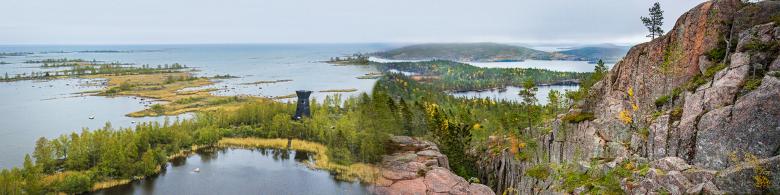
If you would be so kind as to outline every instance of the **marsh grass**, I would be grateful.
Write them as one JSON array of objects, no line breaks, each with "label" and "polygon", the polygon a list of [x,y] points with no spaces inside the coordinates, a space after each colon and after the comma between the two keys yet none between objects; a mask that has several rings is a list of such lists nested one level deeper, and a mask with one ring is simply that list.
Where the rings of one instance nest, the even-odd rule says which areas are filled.
[{"label": "marsh grass", "polygon": [[242,83],[239,85],[252,85],[265,84],[269,84],[285,82],[290,82],[294,80],[288,79],[283,79],[281,80],[277,80],[259,81],[246,83]]},{"label": "marsh grass", "polygon": [[106,89],[97,94],[99,95],[110,96],[133,96],[154,99],[171,103],[164,104],[156,104],[146,109],[127,114],[127,116],[134,117],[139,117],[169,115],[175,115],[190,112],[216,110],[220,109],[229,110],[234,110],[241,106],[243,103],[257,101],[264,101],[264,98],[245,96],[217,96],[210,94],[215,89],[208,89],[181,91],[185,89],[201,87],[215,83],[208,78],[195,77],[189,72],[174,72],[172,73],[140,74],[134,75],[95,75],[85,77],[87,78],[100,78],[108,80]]},{"label": "marsh grass", "polygon": [[349,89],[331,89],[318,91],[321,92],[325,93],[330,92],[354,92],[358,90],[356,89],[353,88]]}]

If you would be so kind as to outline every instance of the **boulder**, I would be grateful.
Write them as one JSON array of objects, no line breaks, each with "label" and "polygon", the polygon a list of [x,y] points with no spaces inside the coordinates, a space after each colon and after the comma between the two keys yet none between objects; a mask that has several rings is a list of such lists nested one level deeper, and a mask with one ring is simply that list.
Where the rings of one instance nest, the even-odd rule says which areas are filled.
[{"label": "boulder", "polygon": [[744,82],[747,76],[751,66],[736,66],[732,68],[729,68],[725,75],[716,79],[713,84],[713,87],[737,87],[741,86]]},{"label": "boulder", "polygon": [[704,169],[696,168],[692,168],[682,172],[684,176],[692,182],[692,183],[697,184],[704,183],[712,181],[717,173],[717,171]]},{"label": "boulder", "polygon": [[488,186],[481,184],[470,184],[468,188],[468,194],[473,195],[486,195],[495,194]]},{"label": "boulder", "polygon": [[418,176],[416,172],[403,171],[397,170],[383,170],[382,172],[382,176],[387,179],[392,180],[405,180],[417,178]]},{"label": "boulder", "polygon": [[670,171],[664,176],[659,178],[657,182],[661,186],[668,190],[672,194],[681,194],[686,191],[693,186],[690,182],[681,172],[677,171]]},{"label": "boulder", "polygon": [[707,69],[713,65],[713,62],[709,60],[709,57],[705,55],[701,55],[700,57],[699,55],[699,72],[703,74]]},{"label": "boulder", "polygon": [[443,156],[440,152],[432,150],[425,150],[415,153],[419,156],[436,157]]},{"label": "boulder", "polygon": [[433,192],[449,192],[455,185],[467,183],[466,180],[454,174],[446,169],[436,167],[426,173],[424,181],[426,186]]},{"label": "boulder", "polygon": [[697,137],[696,152],[693,160],[694,164],[711,169],[722,169],[729,166],[729,155],[734,154],[740,155],[748,153],[761,158],[766,158],[776,155],[780,144],[780,98],[780,81],[777,77],[765,76],[758,88],[738,98],[732,106],[728,106],[711,111],[701,117]]},{"label": "boulder", "polygon": [[666,114],[659,117],[654,120],[649,129],[650,133],[649,138],[650,136],[649,143],[651,149],[651,153],[649,155],[650,159],[657,159],[662,157],[667,156],[667,141],[669,130],[669,125],[670,115]]},{"label": "boulder", "polygon": [[693,187],[688,189],[685,194],[698,195],[698,194],[713,195],[719,195],[726,194],[721,191],[711,182],[705,182],[707,183],[702,183],[698,184]]},{"label": "boulder", "polygon": [[729,68],[733,68],[743,66],[749,65],[750,63],[750,55],[747,53],[742,52],[738,52],[731,55],[730,60]]},{"label": "boulder", "polygon": [[691,165],[688,165],[682,158],[676,157],[666,157],[655,161],[651,163],[651,167],[659,169],[665,171],[678,171],[678,172],[687,170],[691,168]]},{"label": "boulder", "polygon": [[393,136],[391,140],[389,148],[395,149],[392,154],[383,157],[381,177],[370,187],[370,191],[375,194],[401,195],[426,194],[477,194],[494,195],[490,188],[484,185],[478,184],[469,184],[464,178],[460,177],[449,171],[449,167],[447,157],[441,153],[434,143],[414,138],[403,136]]},{"label": "boulder", "polygon": [[425,195],[427,191],[426,186],[422,181],[422,178],[416,178],[418,179],[409,180],[405,180],[399,181],[390,186],[389,189],[392,193],[389,194],[410,195]]},{"label": "boulder", "polygon": [[[729,194],[761,194],[773,191],[775,192],[780,191],[780,156],[776,156],[774,157],[757,160],[754,162],[747,162],[730,167],[720,172],[716,178],[715,176],[714,182],[721,190]],[[756,181],[766,182],[762,184],[757,184]]]},{"label": "boulder", "polygon": [[768,68],[769,71],[780,71],[780,54],[778,54],[778,55],[775,59],[770,65]]}]

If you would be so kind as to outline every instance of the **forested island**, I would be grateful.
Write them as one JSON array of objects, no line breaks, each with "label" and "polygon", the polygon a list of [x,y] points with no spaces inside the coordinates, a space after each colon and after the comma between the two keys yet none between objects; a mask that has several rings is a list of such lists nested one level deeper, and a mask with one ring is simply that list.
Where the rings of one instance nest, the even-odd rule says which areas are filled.
[{"label": "forested island", "polygon": [[612,45],[597,45],[577,47],[555,52],[550,52],[537,50],[522,46],[494,43],[433,43],[429,44],[419,44],[411,45],[389,50],[372,53],[368,55],[385,59],[400,60],[445,60],[463,62],[508,62],[530,60],[567,60],[590,61],[595,62],[599,60],[606,60],[611,62],[615,62],[624,56],[628,50],[628,47]]}]

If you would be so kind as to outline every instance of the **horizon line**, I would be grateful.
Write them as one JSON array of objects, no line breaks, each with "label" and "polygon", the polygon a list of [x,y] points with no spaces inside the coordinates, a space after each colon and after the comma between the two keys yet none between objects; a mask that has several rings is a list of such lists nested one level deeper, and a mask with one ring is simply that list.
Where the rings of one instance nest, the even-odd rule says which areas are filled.
[{"label": "horizon line", "polygon": [[621,46],[633,46],[641,43],[609,42],[584,42],[580,43],[558,42],[553,41],[549,42],[528,42],[510,41],[511,42],[496,41],[416,41],[400,42],[392,41],[386,42],[210,42],[204,42],[200,43],[196,42],[166,43],[0,43],[0,46],[35,46],[48,45],[77,46],[109,46],[124,45],[128,46],[137,45],[325,45],[348,44],[426,44],[459,43],[487,43],[510,44],[544,45],[587,45],[610,44]]}]

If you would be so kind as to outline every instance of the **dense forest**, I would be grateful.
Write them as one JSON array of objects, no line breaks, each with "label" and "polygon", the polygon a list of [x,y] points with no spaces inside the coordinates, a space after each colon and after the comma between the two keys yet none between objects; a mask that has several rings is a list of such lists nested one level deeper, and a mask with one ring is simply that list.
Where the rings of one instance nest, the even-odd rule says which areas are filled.
[{"label": "dense forest", "polygon": [[541,69],[525,68],[486,68],[478,67],[463,63],[441,60],[432,60],[434,61],[414,62],[380,63],[374,63],[382,72],[405,72],[412,75],[418,80],[435,81],[430,84],[438,90],[453,90],[460,91],[479,90],[493,88],[500,88],[508,86],[521,86],[529,79],[538,84],[553,84],[557,82],[568,80],[575,80],[580,81],[590,77],[593,73],[561,72]]}]

